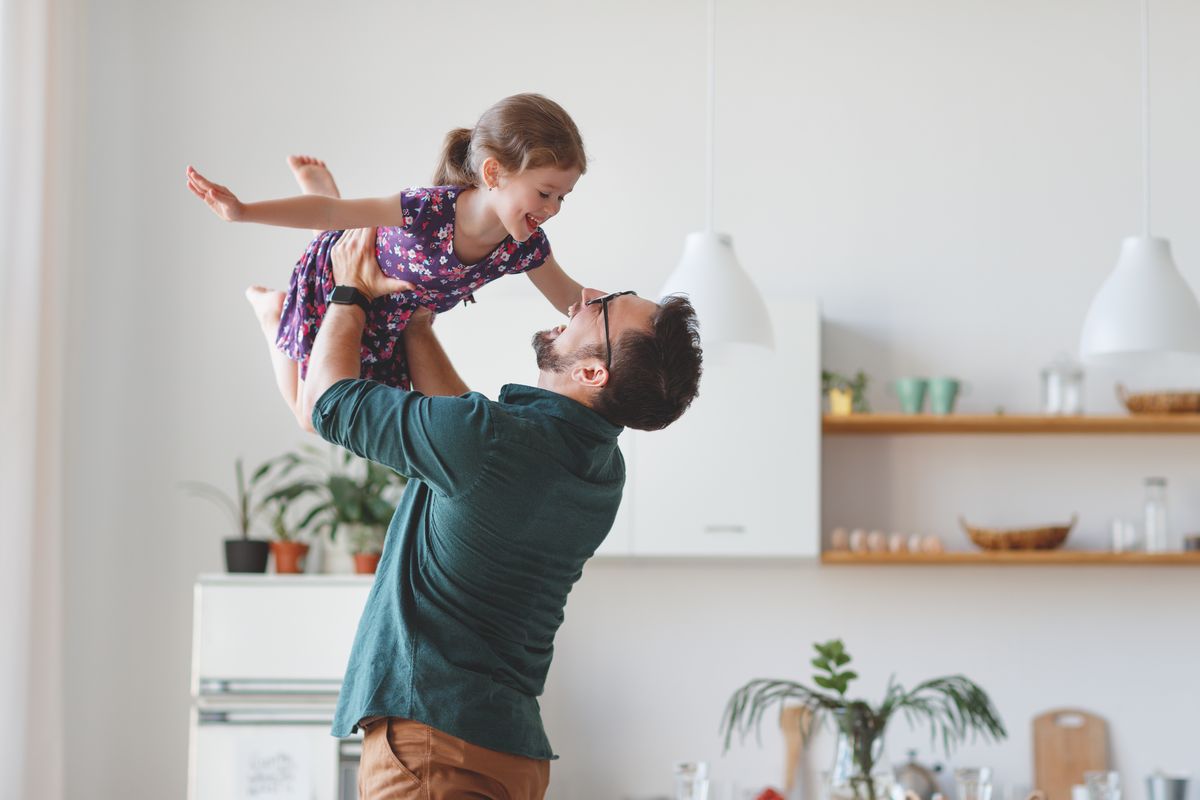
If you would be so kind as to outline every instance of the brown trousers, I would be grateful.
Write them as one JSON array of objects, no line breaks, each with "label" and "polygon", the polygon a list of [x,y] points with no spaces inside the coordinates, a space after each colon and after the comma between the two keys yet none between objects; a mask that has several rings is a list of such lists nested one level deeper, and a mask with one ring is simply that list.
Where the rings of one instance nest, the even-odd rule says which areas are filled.
[{"label": "brown trousers", "polygon": [[360,800],[536,800],[544,798],[549,779],[549,762],[496,751],[477,746],[418,722],[395,717],[363,719],[359,724],[364,730],[358,782]]}]

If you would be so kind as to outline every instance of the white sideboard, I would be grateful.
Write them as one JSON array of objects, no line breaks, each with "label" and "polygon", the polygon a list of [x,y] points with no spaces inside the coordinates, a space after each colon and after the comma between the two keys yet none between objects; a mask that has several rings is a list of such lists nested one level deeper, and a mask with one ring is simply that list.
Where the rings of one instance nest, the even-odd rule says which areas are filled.
[{"label": "white sideboard", "polygon": [[204,575],[195,584],[189,739],[188,800],[224,800],[235,797],[255,797],[264,800],[352,800],[356,795],[357,762],[361,751],[361,736],[337,740],[330,735],[331,724],[342,676],[374,576],[252,575]]}]

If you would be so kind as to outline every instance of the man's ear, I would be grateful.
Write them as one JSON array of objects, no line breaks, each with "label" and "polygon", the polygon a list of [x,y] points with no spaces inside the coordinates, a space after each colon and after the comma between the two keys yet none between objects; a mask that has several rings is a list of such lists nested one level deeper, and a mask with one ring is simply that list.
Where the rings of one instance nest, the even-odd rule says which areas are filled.
[{"label": "man's ear", "polygon": [[586,387],[592,389],[600,389],[605,387],[609,378],[609,374],[604,364],[597,359],[586,359],[577,363],[571,370],[571,379]]}]

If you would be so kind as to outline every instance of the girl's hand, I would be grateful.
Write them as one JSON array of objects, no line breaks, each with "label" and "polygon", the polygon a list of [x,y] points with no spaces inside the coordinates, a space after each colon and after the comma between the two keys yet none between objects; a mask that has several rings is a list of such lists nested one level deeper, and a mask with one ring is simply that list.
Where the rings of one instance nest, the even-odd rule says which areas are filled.
[{"label": "girl's hand", "polygon": [[193,167],[189,166],[187,170],[188,187],[195,195],[203,200],[217,216],[226,221],[237,221],[241,219],[244,213],[244,205],[230,190],[223,186],[212,182],[205,178]]},{"label": "girl's hand", "polygon": [[359,228],[344,231],[330,251],[335,284],[354,286],[372,301],[381,296],[416,289],[412,283],[388,277],[379,267],[376,252],[377,228]]}]

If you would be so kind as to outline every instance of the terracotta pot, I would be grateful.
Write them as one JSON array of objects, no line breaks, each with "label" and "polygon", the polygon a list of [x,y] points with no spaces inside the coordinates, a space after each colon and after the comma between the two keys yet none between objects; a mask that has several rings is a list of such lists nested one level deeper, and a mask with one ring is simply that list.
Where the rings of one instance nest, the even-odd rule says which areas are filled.
[{"label": "terracotta pot", "polygon": [[374,574],[376,570],[381,557],[381,553],[354,553],[355,572],[358,574]]},{"label": "terracotta pot", "polygon": [[275,559],[275,573],[280,574],[297,574],[303,572],[302,562],[309,550],[309,544],[293,541],[273,541],[269,543]]}]

